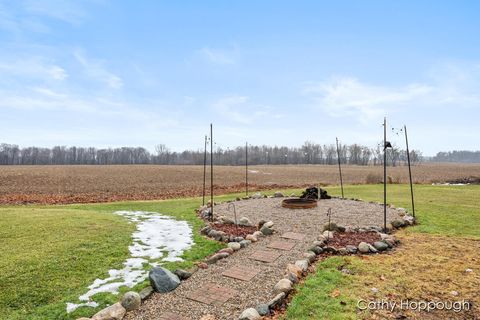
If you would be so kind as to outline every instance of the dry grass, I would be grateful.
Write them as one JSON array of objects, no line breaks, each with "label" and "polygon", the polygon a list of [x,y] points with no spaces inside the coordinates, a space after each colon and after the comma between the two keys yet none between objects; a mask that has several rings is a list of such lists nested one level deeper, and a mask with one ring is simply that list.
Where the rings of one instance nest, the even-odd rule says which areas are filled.
[{"label": "dry grass", "polygon": [[[451,311],[422,312],[415,310],[397,310],[393,313],[379,310],[364,316],[369,319],[379,319],[400,317],[400,315],[415,319],[474,319],[473,316],[480,314],[480,297],[478,291],[480,284],[480,260],[477,255],[480,250],[480,241],[460,238],[416,234],[400,236],[403,244],[396,251],[388,255],[374,256],[364,256],[362,264],[355,264],[354,282],[358,295],[366,300],[375,300],[386,299],[390,301],[410,300],[415,301],[459,301],[464,300],[472,303],[472,311],[456,313]],[[377,294],[373,294],[371,290],[374,286],[379,290]],[[474,272],[465,272],[470,268]],[[412,262],[412,254],[416,256]]]},{"label": "dry grass", "polygon": [[[175,166],[133,165],[115,166],[0,166],[0,203],[20,204],[25,203],[77,203],[125,200],[146,200],[198,196],[202,194],[203,166]],[[289,166],[252,166],[249,175],[251,189],[271,189],[295,187],[302,187],[312,184],[322,184],[327,185],[339,183],[337,166],[303,165]],[[475,176],[480,177],[480,165],[450,164],[424,164],[413,168],[414,182],[419,183],[440,182],[464,177]],[[223,194],[229,192],[244,190],[245,172],[243,167],[224,167],[215,167],[215,194]],[[371,177],[382,177],[382,167],[343,166],[344,184],[378,183],[378,178]],[[390,180],[395,183],[405,183],[409,180],[406,167],[389,168]]]}]

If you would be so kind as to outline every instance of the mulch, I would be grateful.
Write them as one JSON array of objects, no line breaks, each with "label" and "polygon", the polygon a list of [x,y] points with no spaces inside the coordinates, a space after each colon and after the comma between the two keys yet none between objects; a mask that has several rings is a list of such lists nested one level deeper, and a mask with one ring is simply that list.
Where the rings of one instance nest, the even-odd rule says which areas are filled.
[{"label": "mulch", "polygon": [[230,224],[223,224],[215,223],[211,225],[215,230],[222,231],[229,235],[244,237],[249,234],[251,234],[258,230],[257,229],[256,227],[241,226]]},{"label": "mulch", "polygon": [[377,232],[346,232],[342,233],[338,232],[335,232],[333,238],[328,240],[328,245],[337,248],[345,247],[347,245],[352,245],[357,246],[361,242],[373,243],[373,242],[381,240],[381,238]]}]

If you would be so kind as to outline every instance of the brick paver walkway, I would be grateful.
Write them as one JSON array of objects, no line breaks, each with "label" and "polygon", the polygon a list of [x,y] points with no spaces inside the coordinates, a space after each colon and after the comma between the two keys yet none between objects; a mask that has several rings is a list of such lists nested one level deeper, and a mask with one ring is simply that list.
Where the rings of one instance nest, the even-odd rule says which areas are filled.
[{"label": "brick paver walkway", "polygon": [[270,263],[273,262],[282,255],[281,254],[274,251],[258,250],[259,251],[256,251],[249,257],[254,260]]},{"label": "brick paver walkway", "polygon": [[248,267],[242,266],[235,266],[223,272],[222,275],[228,277],[245,281],[249,281],[262,270],[257,269],[253,269]]},{"label": "brick paver walkway", "polygon": [[163,313],[156,319],[159,320],[186,320],[188,319],[184,317],[175,313],[169,312],[165,312],[167,313]]},{"label": "brick paver walkway", "polygon": [[235,290],[227,287],[223,287],[213,283],[208,283],[196,290],[187,294],[186,298],[196,301],[211,305],[220,305],[224,303],[239,293]]},{"label": "brick paver walkway", "polygon": [[281,235],[282,239],[283,238],[295,240],[304,240],[305,236],[304,234],[292,232],[287,232]]},{"label": "brick paver walkway", "polygon": [[287,251],[292,249],[296,244],[295,242],[278,240],[279,241],[273,241],[266,247],[274,249],[285,250]]}]

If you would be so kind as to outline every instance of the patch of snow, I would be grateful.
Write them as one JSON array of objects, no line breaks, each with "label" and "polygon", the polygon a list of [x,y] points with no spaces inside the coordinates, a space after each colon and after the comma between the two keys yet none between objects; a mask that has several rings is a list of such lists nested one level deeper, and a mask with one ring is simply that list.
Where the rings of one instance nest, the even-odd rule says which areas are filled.
[{"label": "patch of snow", "polygon": [[92,296],[98,293],[103,292],[118,294],[118,291],[121,286],[126,286],[131,288],[145,280],[148,276],[148,271],[143,269],[144,265],[148,264],[153,267],[158,266],[161,262],[183,261],[180,257],[184,251],[190,248],[194,244],[192,230],[186,221],[178,221],[168,216],[165,216],[155,212],[133,211],[118,211],[113,214],[120,215],[128,219],[130,223],[137,223],[137,230],[132,234],[133,244],[129,246],[131,258],[128,258],[123,264],[123,268],[119,270],[113,269],[108,271],[109,277],[102,279],[97,279],[88,287],[88,291],[79,297],[79,301],[86,301],[78,304],[67,303],[67,313],[72,312],[78,308],[84,306],[95,307],[99,305],[96,302],[90,301]]},{"label": "patch of snow", "polygon": [[469,185],[469,183],[465,184],[466,183],[432,183],[432,185],[437,186],[464,186]]},{"label": "patch of snow", "polygon": [[94,308],[98,306],[98,303],[97,303],[93,301],[92,302],[82,303],[79,304],[67,303],[67,309],[66,307],[67,313],[68,313],[72,312],[78,308],[84,306],[90,307]]},{"label": "patch of snow", "polygon": [[248,170],[249,173],[255,174],[259,172],[258,170]]}]

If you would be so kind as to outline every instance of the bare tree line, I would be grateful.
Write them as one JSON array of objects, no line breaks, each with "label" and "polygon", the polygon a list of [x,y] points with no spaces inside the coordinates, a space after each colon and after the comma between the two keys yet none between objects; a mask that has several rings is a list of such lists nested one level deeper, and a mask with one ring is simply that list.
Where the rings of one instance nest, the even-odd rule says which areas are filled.
[{"label": "bare tree line", "polygon": [[452,162],[475,163],[480,163],[480,151],[472,151],[454,150],[456,151],[442,152],[438,152],[432,159],[432,161],[439,162]]},{"label": "bare tree line", "polygon": [[[194,165],[203,164],[203,150],[186,150],[182,152],[171,151],[166,145],[160,144],[155,147],[155,154],[142,147],[128,147],[100,149],[93,147],[76,147],[56,146],[52,148],[30,147],[21,148],[17,145],[2,143],[0,147],[0,165],[72,165],[77,164],[90,165],[131,164]],[[322,145],[307,141],[301,147],[253,146],[248,146],[248,162],[252,165],[264,164],[269,165],[292,164],[317,164],[334,165],[338,162],[336,146],[332,144],[326,144]],[[383,165],[383,151],[380,144],[374,148],[356,144],[348,145],[339,144],[340,163],[356,165]],[[232,149],[218,147],[214,148],[214,162],[218,165],[245,165],[245,146]],[[395,146],[388,150],[387,164],[393,166],[405,163],[406,159],[406,152]],[[422,160],[422,155],[420,151],[414,150],[409,153],[412,163],[416,164]]]}]

